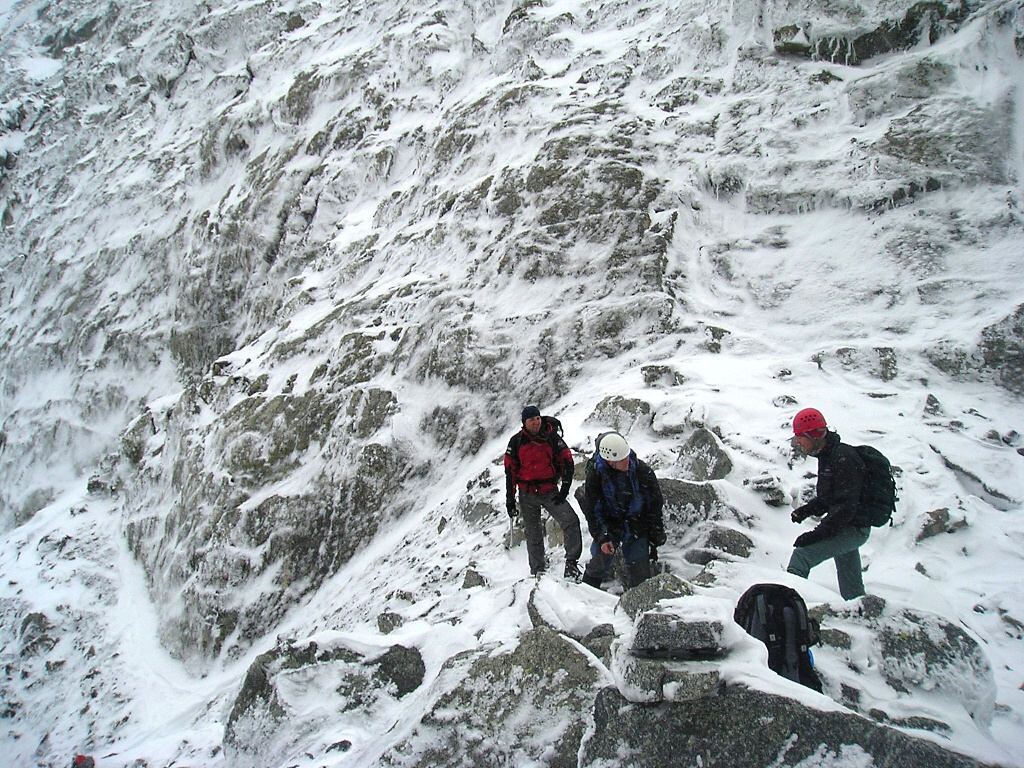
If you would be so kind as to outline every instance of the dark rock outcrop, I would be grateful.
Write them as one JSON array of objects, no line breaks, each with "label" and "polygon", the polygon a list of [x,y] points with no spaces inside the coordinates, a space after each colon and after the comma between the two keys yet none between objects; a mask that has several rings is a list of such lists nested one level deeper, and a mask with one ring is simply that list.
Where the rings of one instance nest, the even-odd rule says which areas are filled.
[{"label": "dark rock outcrop", "polygon": [[628,755],[630,768],[664,768],[668,766],[699,765],[713,755],[713,764],[738,768],[760,768],[771,765],[794,765],[813,757],[860,756],[878,768],[979,768],[978,762],[851,714],[810,709],[791,699],[736,686],[725,686],[717,695],[655,706],[630,703],[614,688],[601,689],[594,704],[594,734],[582,746],[579,765],[588,768],[623,764],[622,755]]}]

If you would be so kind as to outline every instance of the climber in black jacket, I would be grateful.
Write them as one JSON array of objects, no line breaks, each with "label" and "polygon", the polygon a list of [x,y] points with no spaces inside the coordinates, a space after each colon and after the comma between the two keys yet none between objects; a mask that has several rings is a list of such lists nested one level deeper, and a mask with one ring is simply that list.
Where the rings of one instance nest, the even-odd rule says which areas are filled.
[{"label": "climber in black jacket", "polygon": [[813,567],[828,559],[835,561],[840,593],[844,599],[850,600],[865,594],[859,549],[869,538],[870,526],[859,525],[856,521],[865,473],[864,462],[854,447],[843,443],[836,432],[829,430],[821,413],[812,407],[799,412],[794,419],[792,445],[797,449],[818,459],[818,474],[815,498],[791,512],[791,519],[798,524],[810,516],[823,517],[817,527],[797,537],[787,571],[806,579]]}]

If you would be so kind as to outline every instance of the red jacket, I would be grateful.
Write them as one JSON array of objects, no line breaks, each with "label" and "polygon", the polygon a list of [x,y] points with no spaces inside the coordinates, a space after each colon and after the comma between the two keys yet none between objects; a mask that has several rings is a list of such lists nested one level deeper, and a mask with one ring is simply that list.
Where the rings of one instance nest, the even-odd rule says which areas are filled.
[{"label": "red jacket", "polygon": [[524,429],[514,435],[509,442],[504,458],[507,496],[513,495],[517,486],[521,492],[534,493],[547,493],[557,490],[560,480],[567,490],[572,481],[574,466],[572,452],[561,438],[551,433],[553,428],[545,424],[537,435],[532,435]]}]

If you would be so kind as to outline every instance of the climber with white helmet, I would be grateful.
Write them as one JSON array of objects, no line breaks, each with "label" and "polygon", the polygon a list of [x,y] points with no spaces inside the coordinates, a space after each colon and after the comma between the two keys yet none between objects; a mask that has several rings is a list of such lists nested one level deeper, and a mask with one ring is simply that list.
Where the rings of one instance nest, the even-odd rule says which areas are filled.
[{"label": "climber with white helmet", "polygon": [[598,588],[608,575],[615,552],[621,550],[626,568],[627,588],[636,586],[651,576],[651,562],[657,558],[656,548],[664,544],[666,539],[662,514],[663,498],[659,483],[652,469],[637,457],[621,434],[611,431],[600,436],[595,457],[588,464],[581,504],[593,541],[591,548],[592,558],[586,567],[582,582]]}]

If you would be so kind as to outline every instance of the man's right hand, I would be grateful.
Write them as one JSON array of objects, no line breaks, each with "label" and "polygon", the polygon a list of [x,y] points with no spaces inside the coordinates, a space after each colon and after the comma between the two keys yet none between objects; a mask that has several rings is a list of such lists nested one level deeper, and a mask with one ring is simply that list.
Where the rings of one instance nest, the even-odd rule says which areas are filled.
[{"label": "man's right hand", "polygon": [[506,501],[506,505],[507,513],[510,518],[515,518],[518,513],[516,506],[515,498],[510,496]]},{"label": "man's right hand", "polygon": [[616,549],[615,544],[611,541],[607,541],[602,543],[600,548],[602,552],[606,555],[610,556],[615,554]]}]

